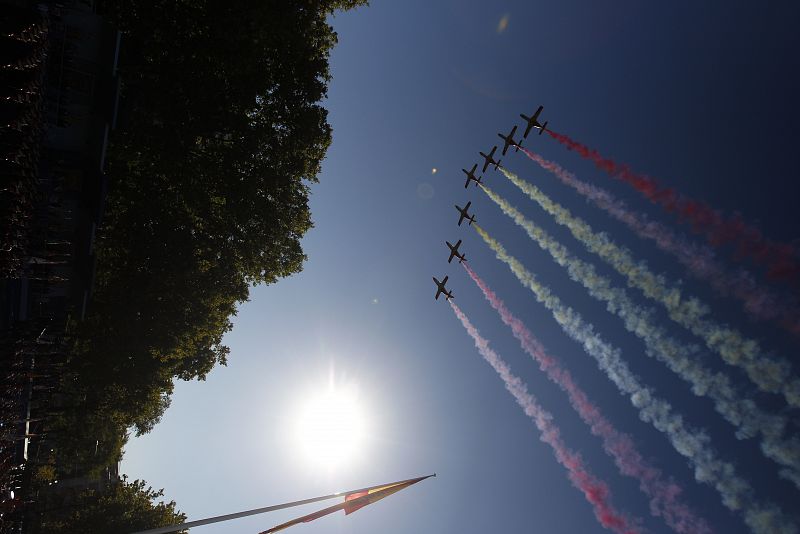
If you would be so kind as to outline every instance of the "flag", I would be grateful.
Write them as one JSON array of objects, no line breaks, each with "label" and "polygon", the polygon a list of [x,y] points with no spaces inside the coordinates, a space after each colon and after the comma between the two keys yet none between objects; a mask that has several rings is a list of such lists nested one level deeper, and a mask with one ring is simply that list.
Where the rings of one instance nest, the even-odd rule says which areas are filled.
[{"label": "flag", "polygon": [[435,475],[426,476],[372,488],[363,491],[346,494],[344,502],[295,519],[261,532],[260,534],[270,534],[298,524],[312,521],[340,510],[344,510],[347,515],[367,505],[378,501],[407,487],[427,478]]}]

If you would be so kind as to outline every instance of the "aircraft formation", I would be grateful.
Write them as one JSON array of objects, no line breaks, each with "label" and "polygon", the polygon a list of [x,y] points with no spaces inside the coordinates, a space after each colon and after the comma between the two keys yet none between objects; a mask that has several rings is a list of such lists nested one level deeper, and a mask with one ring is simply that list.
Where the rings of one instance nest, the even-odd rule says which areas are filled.
[{"label": "aircraft formation", "polygon": [[[540,118],[541,106],[530,116],[520,114],[525,123],[497,135],[503,140],[462,171],[466,175],[465,190],[473,182],[543,252],[547,254],[611,314],[646,347],[645,353],[678,377],[696,397],[707,397],[717,417],[733,426],[739,439],[748,439],[777,470],[773,474],[800,489],[800,445],[795,432],[783,431],[796,423],[789,410],[800,409],[800,375],[794,374],[791,360],[764,347],[761,340],[714,316],[713,307],[684,288],[681,282],[654,271],[624,245],[549,196],[533,182],[514,173],[499,159],[512,147],[600,210],[681,263],[688,274],[711,287],[720,297],[740,300],[744,314],[754,321],[769,321],[800,339],[800,307],[793,296],[770,286],[780,281],[800,292],[800,255],[790,243],[774,241],[738,216],[732,217],[630,168],[562,133],[552,131]],[[798,508],[781,494],[759,495],[759,487],[748,480],[748,473],[726,459],[727,451],[703,428],[688,422],[681,406],[673,403],[669,395],[682,389],[659,392],[630,368],[621,347],[560,297],[559,291],[530,270],[480,223],[468,202],[456,206],[459,227],[468,225],[540,305],[547,310],[564,335],[579,344],[620,394],[629,398],[640,419],[662,434],[695,474],[694,480],[718,492],[721,505],[738,516],[752,534],[800,534]],[[639,445],[614,423],[572,377],[569,370],[541,344],[522,319],[516,317],[467,260],[459,241],[446,241],[449,265],[457,261],[520,343],[520,347],[569,398],[572,407],[614,462],[620,475],[634,478],[650,503],[649,512],[677,534],[713,532],[704,511],[679,498],[683,485],[657,467]],[[492,367],[567,472],[569,480],[585,496],[601,525],[617,534],[645,534],[641,520],[614,506],[610,485],[594,473],[589,462],[564,462],[562,458],[580,458],[561,436],[555,416],[546,410],[456,303],[446,277],[435,279],[437,301],[442,294],[484,360]],[[683,224],[691,223],[695,232],[706,238],[707,244],[697,243],[617,198],[612,193],[581,178],[522,144],[534,127],[616,180],[628,185]],[[585,260],[501,195],[485,178],[490,165],[592,255]],[[734,244],[742,251],[759,250],[760,257],[744,258],[745,251],[730,259],[738,263],[749,260],[754,266],[727,266],[716,252]],[[782,396],[785,405],[776,409],[762,405],[763,394]],[[667,312],[666,320],[657,319],[638,299],[657,304]],[[677,326],[703,342],[705,349],[670,333]],[[621,285],[597,270],[594,262],[601,262],[626,281]],[[695,357],[702,349],[718,355],[723,368]]]},{"label": "aircraft formation", "polygon": [[[529,117],[524,114],[520,114],[521,118],[526,121],[525,130],[520,141],[513,139],[517,129],[516,124],[507,135],[497,134],[504,142],[501,154],[506,155],[508,148],[513,146],[517,152],[522,146],[522,140],[526,139],[532,129],[537,127],[540,136],[546,130],[548,122],[539,123],[539,117],[544,108],[540,105],[533,115]],[[495,160],[494,155],[498,148],[495,144],[488,154],[481,151],[478,153],[484,160],[481,173],[485,173],[490,164],[496,170],[502,167],[500,159]],[[469,225],[476,221],[475,215],[468,212],[472,201],[468,201],[463,208],[456,204],[455,209],[459,212],[458,227],[467,219]],[[466,175],[466,181],[463,187],[468,188],[471,182],[474,182],[476,187],[483,184],[482,180],[483,176],[476,177],[475,173],[479,164],[475,163],[470,170],[462,168],[462,172]],[[441,282],[436,277],[432,278],[437,287],[435,297],[437,301],[440,295],[444,294],[447,300],[454,298],[452,291],[448,291],[446,287],[448,276],[445,276]],[[454,257],[458,258],[460,263],[466,261],[466,256],[458,250],[462,241],[459,239],[454,246],[449,241],[445,242],[450,252],[447,263],[451,263]]]}]

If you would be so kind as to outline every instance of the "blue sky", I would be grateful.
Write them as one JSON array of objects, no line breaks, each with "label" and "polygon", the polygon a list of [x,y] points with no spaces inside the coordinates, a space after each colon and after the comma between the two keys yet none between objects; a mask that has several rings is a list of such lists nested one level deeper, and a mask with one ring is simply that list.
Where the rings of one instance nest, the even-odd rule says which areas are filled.
[{"label": "blue sky", "polygon": [[[551,126],[691,196],[759,223],[769,237],[788,242],[800,236],[796,161],[800,114],[797,106],[800,9],[793,3],[706,2],[554,2],[402,1],[374,0],[371,6],[332,18],[340,40],[331,57],[333,77],[326,105],[335,136],[311,199],[315,227],[303,241],[309,258],[302,273],[268,287],[254,287],[225,342],[232,348],[228,366],[215,369],[205,382],[178,383],[170,409],[154,431],[127,444],[122,471],[164,490],[193,519],[435,472],[439,475],[347,518],[340,514],[294,528],[299,532],[453,532],[520,531],[550,533],[601,532],[592,511],[489,366],[481,358],[447,305],[433,300],[432,276],[448,275],[458,303],[553,416],[565,440],[612,489],[615,506],[642,519],[649,532],[669,532],[663,521],[648,514],[647,502],[632,479],[622,477],[558,389],[539,372],[460,267],[446,264],[445,240],[460,240],[472,266],[571,372],[618,428],[632,436],[644,455],[684,487],[686,500],[720,532],[746,532],[742,520],[722,506],[715,490],[694,481],[691,470],[660,433],[640,420],[631,405],[469,228],[456,226],[455,204],[471,200],[479,222],[622,351],[631,368],[694,425],[707,430],[717,451],[754,485],[759,496],[792,511],[800,495],[759,452],[753,440],[740,442],[706,399],[696,399],[683,382],[643,353],[645,348],[475,188],[464,190],[461,168],[470,166],[519,120],[542,103]],[[330,377],[358,388],[370,434],[358,458],[336,472],[315,468],[299,455],[290,430],[302,400],[325,387]],[[652,267],[713,304],[714,314],[791,360],[799,345],[777,328],[750,323],[735,301],[717,298],[706,286],[688,278],[677,263],[588,204],[520,154],[508,154],[507,166],[650,263]],[[535,136],[526,144],[585,179],[610,190],[637,209],[672,225],[673,219],[546,137]],[[485,182],[620,286],[623,280],[591,255],[498,172],[488,171]],[[307,510],[302,508],[196,529],[203,534],[259,532]],[[747,387],[746,378],[708,353],[703,361]],[[658,310],[660,322],[683,341],[699,342]],[[759,402],[798,421],[777,397],[762,395]]]}]

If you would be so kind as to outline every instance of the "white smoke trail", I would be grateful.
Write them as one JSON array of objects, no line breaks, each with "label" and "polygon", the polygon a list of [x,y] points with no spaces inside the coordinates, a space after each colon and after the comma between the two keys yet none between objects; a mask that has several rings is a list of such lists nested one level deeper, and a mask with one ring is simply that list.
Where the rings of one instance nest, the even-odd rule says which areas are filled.
[{"label": "white smoke trail", "polygon": [[515,317],[500,299],[467,263],[462,263],[464,268],[506,325],[510,327],[514,336],[518,339],[524,351],[536,361],[543,372],[566,393],[572,406],[594,434],[602,440],[604,451],[613,458],[620,472],[624,475],[637,478],[640,489],[650,498],[650,509],[653,515],[662,517],[667,525],[679,534],[711,534],[711,529],[705,519],[696,515],[681,499],[683,488],[672,480],[665,479],[660,470],[644,459],[631,437],[617,430],[573,379],[571,373],[549,354],[522,321]]},{"label": "white smoke trail", "polygon": [[791,365],[785,360],[767,356],[757,341],[746,338],[741,334],[725,325],[719,324],[706,317],[710,309],[694,297],[685,297],[677,286],[669,287],[664,278],[651,272],[645,262],[634,260],[629,250],[615,244],[605,233],[595,233],[589,225],[549,198],[538,188],[501,167],[502,172],[516,185],[547,212],[551,214],[558,223],[568,228],[574,237],[580,241],[591,251],[606,261],[628,280],[628,285],[640,289],[650,298],[662,304],[667,310],[670,318],[704,340],[707,346],[721,356],[729,364],[742,368],[753,383],[764,391],[782,394],[791,406],[800,407],[800,380],[792,376]]},{"label": "white smoke trail", "polygon": [[629,184],[653,203],[662,206],[666,211],[678,214],[682,222],[690,221],[694,229],[705,234],[709,243],[715,246],[731,243],[736,245],[737,257],[749,257],[760,264],[766,264],[768,268],[767,276],[773,279],[782,279],[787,281],[795,288],[800,269],[796,247],[790,244],[777,242],[767,238],[758,228],[745,222],[739,215],[728,217],[704,203],[684,196],[673,189],[664,187],[651,177],[635,172],[627,165],[618,163],[611,159],[563,134],[547,130],[548,135],[595,164],[611,176]]},{"label": "white smoke trail", "polygon": [[624,224],[641,238],[652,240],[659,249],[672,255],[686,268],[687,272],[698,279],[706,282],[718,293],[724,296],[732,296],[740,300],[749,316],[756,320],[775,321],[792,334],[800,336],[800,314],[796,302],[779,295],[768,287],[758,283],[752,274],[743,268],[739,268],[732,272],[719,261],[711,248],[705,245],[694,243],[676,233],[664,224],[651,220],[644,214],[633,211],[623,202],[604,189],[580,180],[557,164],[523,147],[523,152],[531,159],[611,216]]},{"label": "white smoke trail", "polygon": [[584,464],[580,455],[568,449],[561,439],[560,431],[553,421],[552,415],[543,409],[529,392],[523,382],[511,372],[510,367],[489,345],[488,340],[482,337],[461,309],[453,301],[447,301],[474,342],[480,354],[492,367],[503,381],[506,388],[512,395],[523,410],[533,421],[540,432],[541,440],[551,446],[558,462],[568,470],[568,475],[574,486],[580,490],[593,507],[596,517],[603,526],[620,534],[636,534],[641,532],[638,519],[632,519],[616,510],[611,503],[611,493],[606,484],[591,474]]},{"label": "white smoke trail", "polygon": [[596,360],[601,370],[606,374],[622,393],[628,395],[632,403],[639,411],[640,418],[665,434],[677,452],[688,459],[694,470],[696,480],[712,485],[722,497],[722,503],[730,509],[741,513],[746,523],[755,534],[782,534],[797,533],[797,526],[774,504],[757,502],[752,488],[749,483],[737,475],[733,465],[718,458],[706,434],[688,427],[681,416],[674,413],[670,404],[656,397],[650,389],[642,385],[623,361],[619,350],[603,340],[577,312],[563,304],[548,288],[544,286],[479,225],[473,223],[474,228],[501,261],[507,264],[522,284],[531,290],[539,302],[548,308],[565,333],[583,346],[585,351]]},{"label": "white smoke trail", "polygon": [[519,226],[524,229],[530,238],[551,255],[558,264],[566,268],[571,278],[585,287],[594,298],[606,303],[607,309],[622,319],[626,329],[642,339],[646,347],[646,354],[664,363],[675,373],[692,385],[692,391],[699,396],[707,396],[713,400],[716,410],[730,423],[738,428],[737,437],[743,438],[762,434],[761,449],[764,455],[786,468],[781,471],[782,476],[792,481],[800,488],[800,440],[793,438],[784,439],[783,435],[788,423],[784,417],[765,413],[749,398],[740,394],[725,374],[706,369],[699,361],[696,347],[687,346],[668,334],[664,329],[654,324],[651,311],[636,305],[624,289],[613,286],[610,280],[598,274],[594,266],[570,254],[567,249],[542,229],[529,220],[507,201],[486,186],[481,186],[485,193]]}]

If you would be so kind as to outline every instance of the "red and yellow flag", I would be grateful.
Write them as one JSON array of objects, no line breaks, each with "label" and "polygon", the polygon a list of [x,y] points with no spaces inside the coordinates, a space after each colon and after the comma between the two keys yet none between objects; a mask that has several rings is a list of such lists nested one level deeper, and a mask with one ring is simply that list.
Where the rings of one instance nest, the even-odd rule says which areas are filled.
[{"label": "red and yellow flag", "polygon": [[426,476],[372,488],[363,491],[346,494],[344,502],[292,520],[274,527],[258,534],[270,534],[298,524],[312,521],[340,510],[344,510],[345,514],[349,514],[363,507],[378,501],[407,487],[427,478],[435,475]]}]

